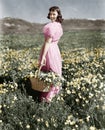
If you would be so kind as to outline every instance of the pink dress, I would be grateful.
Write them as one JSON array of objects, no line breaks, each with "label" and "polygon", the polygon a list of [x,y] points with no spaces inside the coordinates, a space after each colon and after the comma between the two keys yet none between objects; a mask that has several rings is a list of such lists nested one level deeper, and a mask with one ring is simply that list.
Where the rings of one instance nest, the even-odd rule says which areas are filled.
[{"label": "pink dress", "polygon": [[[47,37],[51,37],[52,39],[52,41],[46,55],[46,65],[42,67],[42,69],[40,70],[45,71],[52,71],[60,75],[61,77],[62,73],[62,61],[60,51],[58,46],[58,42],[63,33],[63,30],[61,24],[58,22],[53,22],[46,24],[43,29],[43,32],[46,40]],[[49,102],[51,98],[52,99],[60,90],[60,89],[59,85],[58,87],[54,87],[52,84],[50,91],[46,93],[44,92],[41,93],[41,100],[43,99]],[[40,55],[39,61],[40,63],[42,58],[44,47],[43,45]]]}]

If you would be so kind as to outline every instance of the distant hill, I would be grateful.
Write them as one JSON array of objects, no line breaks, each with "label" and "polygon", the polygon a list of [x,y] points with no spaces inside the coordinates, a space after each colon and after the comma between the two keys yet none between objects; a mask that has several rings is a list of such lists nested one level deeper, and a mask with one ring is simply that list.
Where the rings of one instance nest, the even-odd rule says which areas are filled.
[{"label": "distant hill", "polygon": [[13,18],[7,17],[5,18],[0,20],[1,26],[0,33],[7,34],[24,34],[22,33],[29,34],[35,34],[41,30],[43,25],[38,23],[33,23],[20,19]]},{"label": "distant hill", "polygon": [[65,31],[74,30],[82,30],[86,29],[91,30],[105,30],[105,20],[95,20],[81,19],[70,19],[68,20],[64,20],[63,25],[63,27]]},{"label": "distant hill", "polygon": [[[0,20],[0,22],[1,27],[0,28],[0,33],[5,34],[31,34],[41,33],[42,31],[42,27],[43,29],[44,24],[34,23],[29,22],[22,19],[14,18],[7,17]],[[65,31],[80,30],[88,29],[91,30],[105,30],[105,20],[95,20],[79,19],[71,19],[67,20],[64,20],[62,25],[64,30]]]}]

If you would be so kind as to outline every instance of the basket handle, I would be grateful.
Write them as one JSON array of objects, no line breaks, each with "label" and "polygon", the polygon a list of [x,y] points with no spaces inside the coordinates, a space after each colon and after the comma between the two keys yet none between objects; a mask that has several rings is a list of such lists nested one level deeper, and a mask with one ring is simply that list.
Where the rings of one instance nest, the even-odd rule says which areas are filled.
[{"label": "basket handle", "polygon": [[38,77],[40,74],[40,72],[43,65],[41,65],[38,70]]}]

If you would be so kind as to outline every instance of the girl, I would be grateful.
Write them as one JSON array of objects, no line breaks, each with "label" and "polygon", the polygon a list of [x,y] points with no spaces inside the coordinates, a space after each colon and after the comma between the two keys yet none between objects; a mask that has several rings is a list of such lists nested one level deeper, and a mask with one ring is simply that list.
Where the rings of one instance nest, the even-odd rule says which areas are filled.
[{"label": "girl", "polygon": [[[49,11],[47,18],[51,20],[51,22],[50,22],[44,26],[43,31],[45,39],[45,41],[40,54],[39,63],[41,67],[41,70],[44,71],[52,71],[56,73],[60,76],[62,75],[62,61],[60,51],[58,46],[58,42],[63,33],[62,27],[61,24],[63,20],[62,17],[61,12],[59,8],[60,7],[54,6],[50,8]],[[43,100],[47,102],[50,102],[55,95],[60,91],[60,87],[58,86],[55,87],[52,85],[49,92],[42,92],[40,96],[41,101]]]}]

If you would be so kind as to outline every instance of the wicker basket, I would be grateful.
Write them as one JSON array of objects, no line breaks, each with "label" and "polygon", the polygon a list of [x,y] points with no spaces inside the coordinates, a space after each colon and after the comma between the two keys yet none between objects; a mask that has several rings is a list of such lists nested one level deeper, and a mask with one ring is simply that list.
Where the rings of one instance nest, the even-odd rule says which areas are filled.
[{"label": "wicker basket", "polygon": [[35,90],[43,92],[48,92],[50,88],[50,85],[49,85],[42,80],[40,80],[37,78],[30,78],[31,86],[33,90]]},{"label": "wicker basket", "polygon": [[[46,83],[42,80],[39,80],[38,76],[37,78],[33,77],[31,79],[30,77],[31,86],[33,90],[35,90],[43,92],[47,92],[51,89],[50,88],[51,85]],[[40,75],[41,69],[42,66],[40,66],[38,71],[38,75]]]}]

